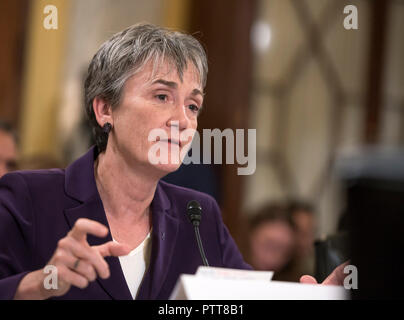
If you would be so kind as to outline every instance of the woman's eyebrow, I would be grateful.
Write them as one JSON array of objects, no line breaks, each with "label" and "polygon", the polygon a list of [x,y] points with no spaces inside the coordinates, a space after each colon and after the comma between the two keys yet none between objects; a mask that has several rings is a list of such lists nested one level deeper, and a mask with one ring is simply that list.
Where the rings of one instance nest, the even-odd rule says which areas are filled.
[{"label": "woman's eyebrow", "polygon": [[153,80],[152,85],[154,84],[158,84],[156,83],[162,84],[174,89],[178,88],[178,84],[175,82],[169,81],[162,79],[158,79],[154,81]]},{"label": "woman's eyebrow", "polygon": [[[162,84],[171,88],[176,89],[178,88],[178,84],[176,82],[164,80],[165,79],[157,79],[152,82],[152,85],[157,84]],[[194,96],[199,95],[203,97],[204,97],[204,93],[200,90],[196,88],[194,89],[193,89],[191,94]]]},{"label": "woman's eyebrow", "polygon": [[194,89],[193,88],[192,95],[196,96],[197,95],[202,95],[200,96],[204,97],[204,93],[202,92],[198,89]]}]

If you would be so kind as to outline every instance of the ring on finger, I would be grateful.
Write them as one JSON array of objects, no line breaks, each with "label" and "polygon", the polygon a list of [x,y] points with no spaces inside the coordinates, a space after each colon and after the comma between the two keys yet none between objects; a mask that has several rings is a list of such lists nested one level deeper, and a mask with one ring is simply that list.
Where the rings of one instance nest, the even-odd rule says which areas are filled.
[{"label": "ring on finger", "polygon": [[78,257],[74,264],[73,269],[76,269],[78,266],[80,262],[80,260]]}]

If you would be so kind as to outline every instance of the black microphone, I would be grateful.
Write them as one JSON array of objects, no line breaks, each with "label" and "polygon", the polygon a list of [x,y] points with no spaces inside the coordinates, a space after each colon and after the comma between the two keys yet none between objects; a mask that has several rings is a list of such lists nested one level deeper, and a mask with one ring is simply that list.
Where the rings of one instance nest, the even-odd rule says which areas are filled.
[{"label": "black microphone", "polygon": [[194,227],[195,233],[196,238],[198,246],[203,263],[205,266],[209,266],[207,259],[205,255],[200,235],[199,230],[199,226],[201,219],[202,213],[202,209],[198,201],[194,200],[192,200],[188,202],[187,207],[187,213],[190,220]]}]

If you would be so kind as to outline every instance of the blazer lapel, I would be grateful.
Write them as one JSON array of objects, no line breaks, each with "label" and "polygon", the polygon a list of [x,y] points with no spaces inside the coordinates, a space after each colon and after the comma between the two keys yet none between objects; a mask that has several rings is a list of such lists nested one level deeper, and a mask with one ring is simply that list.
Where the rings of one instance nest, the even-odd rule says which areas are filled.
[{"label": "blazer lapel", "polygon": [[[98,154],[94,146],[83,156],[66,169],[66,176],[65,189],[67,194],[81,202],[78,206],[71,208],[65,209],[64,214],[71,229],[77,220],[84,217],[101,223],[109,228],[109,226],[99,193],[96,186],[93,168],[94,160]],[[120,265],[119,258],[115,257],[106,257],[105,260],[109,264],[110,272],[110,277],[106,279],[97,278],[97,281],[112,299],[129,300],[133,299],[127,285]],[[90,246],[96,245],[100,245],[112,240],[110,232],[106,238],[99,238],[88,234],[87,240]]]}]

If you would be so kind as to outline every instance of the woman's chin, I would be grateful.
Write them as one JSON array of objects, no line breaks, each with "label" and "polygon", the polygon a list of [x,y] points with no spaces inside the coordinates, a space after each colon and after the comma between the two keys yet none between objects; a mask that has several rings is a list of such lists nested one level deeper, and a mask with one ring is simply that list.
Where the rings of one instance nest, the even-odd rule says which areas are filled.
[{"label": "woman's chin", "polygon": [[168,174],[177,170],[178,170],[181,165],[181,163],[169,163],[167,164],[156,164],[155,167],[160,171],[164,173],[164,175]]}]

